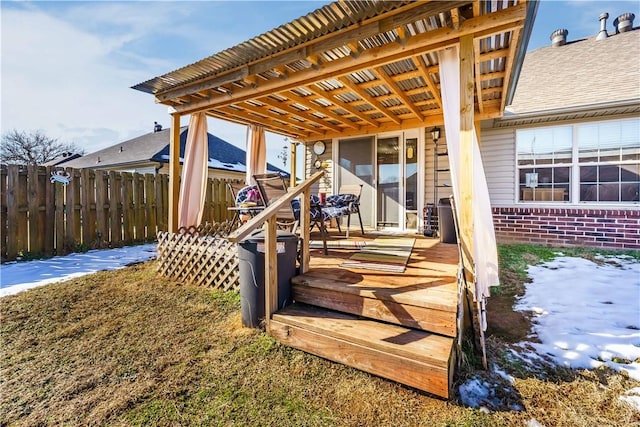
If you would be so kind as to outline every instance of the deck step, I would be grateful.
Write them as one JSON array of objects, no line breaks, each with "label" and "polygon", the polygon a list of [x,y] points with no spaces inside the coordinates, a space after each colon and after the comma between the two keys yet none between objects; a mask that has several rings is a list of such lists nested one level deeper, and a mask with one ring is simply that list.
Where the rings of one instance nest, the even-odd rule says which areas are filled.
[{"label": "deck step", "polygon": [[344,364],[424,391],[445,398],[449,397],[451,387],[453,370],[453,338],[366,319],[317,307],[296,303],[274,314],[269,327],[270,334],[284,344],[330,360]]},{"label": "deck step", "polygon": [[452,337],[456,335],[457,296],[455,283],[451,283],[451,278],[428,280],[424,279],[420,283],[408,286],[397,285],[393,283],[347,283],[331,277],[327,278],[311,274],[305,274],[292,278],[292,297],[295,301],[396,324]]}]

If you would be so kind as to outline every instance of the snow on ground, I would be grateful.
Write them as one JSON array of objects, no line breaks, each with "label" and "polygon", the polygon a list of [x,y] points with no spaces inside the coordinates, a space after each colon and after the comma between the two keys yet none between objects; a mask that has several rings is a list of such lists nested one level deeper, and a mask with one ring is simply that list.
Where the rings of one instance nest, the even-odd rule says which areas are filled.
[{"label": "snow on ground", "polygon": [[619,397],[619,399],[627,403],[633,407],[640,412],[640,387],[636,387],[627,391],[624,395]]},{"label": "snow on ground", "polygon": [[104,270],[114,270],[134,263],[147,261],[156,257],[156,243],[103,250],[92,250],[85,253],[77,253],[40,260],[5,263],[0,266],[0,297],[12,295],[25,290],[44,285],[74,278]]},{"label": "snow on ground", "polygon": [[601,257],[598,263],[581,258],[559,257],[552,261],[529,267],[528,274],[533,282],[526,285],[525,295],[515,304],[515,310],[533,312],[533,333],[541,343],[526,343],[533,347],[539,355],[548,355],[557,363],[570,368],[594,368],[604,365],[616,370],[627,372],[631,378],[640,381],[640,302],[640,263],[628,257]]},{"label": "snow on ground", "polygon": [[[590,369],[605,365],[615,370],[626,372],[630,378],[640,381],[640,263],[629,257],[598,257],[597,263],[586,259],[561,256],[552,261],[528,268],[528,275],[533,281],[526,284],[525,295],[515,304],[515,310],[533,313],[532,321],[533,335],[541,342],[523,342],[518,344],[517,357],[528,362],[533,367],[549,358],[556,363],[566,367]],[[467,406],[484,409],[513,406],[497,400],[500,381],[513,384],[512,378],[495,366],[493,380],[488,381],[475,377],[462,384],[459,389],[461,400]],[[630,404],[640,411],[640,386],[626,392],[620,399]]]}]

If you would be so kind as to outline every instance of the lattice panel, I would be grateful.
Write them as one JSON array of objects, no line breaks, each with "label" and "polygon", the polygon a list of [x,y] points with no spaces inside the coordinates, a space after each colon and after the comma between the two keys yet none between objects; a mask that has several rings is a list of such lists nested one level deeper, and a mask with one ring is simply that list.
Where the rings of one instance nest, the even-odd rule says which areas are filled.
[{"label": "lattice panel", "polygon": [[220,232],[223,228],[214,226],[191,227],[189,231],[181,233],[158,232],[158,272],[163,275],[178,280],[200,286],[205,286],[224,290],[235,289],[239,288],[239,278],[237,245],[221,237]]}]

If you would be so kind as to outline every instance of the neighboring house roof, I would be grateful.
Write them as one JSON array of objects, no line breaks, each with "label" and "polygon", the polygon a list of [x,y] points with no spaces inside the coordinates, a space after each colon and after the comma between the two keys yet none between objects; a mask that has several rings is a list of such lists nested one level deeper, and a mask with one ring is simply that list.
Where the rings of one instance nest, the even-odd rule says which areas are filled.
[{"label": "neighboring house roof", "polygon": [[81,154],[67,152],[62,154],[62,155],[42,164],[42,166],[57,166],[68,161],[78,158],[82,156]]},{"label": "neighboring house roof", "polygon": [[568,43],[562,46],[548,46],[527,53],[525,58],[513,101],[506,109],[504,120],[509,120],[510,116],[529,116],[553,113],[557,115],[571,111],[583,111],[596,108],[607,109],[617,108],[616,113],[632,112],[640,110],[640,32],[637,28],[631,31],[611,35],[606,39],[598,41],[593,37]]},{"label": "neighboring house roof", "polygon": [[[60,166],[78,168],[92,168],[97,169],[132,166],[151,163],[168,163],[169,155],[170,128],[161,131],[149,133],[127,141],[122,142],[64,163]],[[245,151],[209,133],[208,138],[209,168],[228,171],[246,172],[246,155]],[[180,136],[180,163],[183,161],[188,128],[182,126]],[[267,169],[272,172],[288,173],[268,162]]]}]

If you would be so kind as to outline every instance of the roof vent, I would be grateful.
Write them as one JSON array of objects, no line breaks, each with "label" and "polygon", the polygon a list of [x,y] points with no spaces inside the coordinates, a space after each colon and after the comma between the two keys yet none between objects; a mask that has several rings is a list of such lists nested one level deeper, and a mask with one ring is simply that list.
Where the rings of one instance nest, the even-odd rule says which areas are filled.
[{"label": "roof vent", "polygon": [[565,37],[569,34],[567,29],[557,29],[551,34],[550,39],[552,43],[552,46],[556,47],[565,45],[567,41]]},{"label": "roof vent", "polygon": [[162,131],[162,125],[157,122],[154,122],[154,133],[161,131]]},{"label": "roof vent", "polygon": [[636,16],[632,13],[623,13],[614,20],[613,24],[616,28],[616,33],[621,33],[629,31],[633,29],[633,21]]},{"label": "roof vent", "polygon": [[606,20],[608,19],[609,15],[607,12],[600,14],[599,18],[600,22],[600,30],[596,37],[596,41],[603,40],[607,38],[608,38],[608,34],[606,30]]}]

